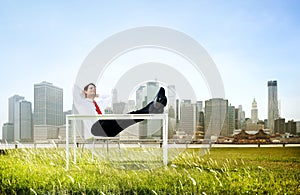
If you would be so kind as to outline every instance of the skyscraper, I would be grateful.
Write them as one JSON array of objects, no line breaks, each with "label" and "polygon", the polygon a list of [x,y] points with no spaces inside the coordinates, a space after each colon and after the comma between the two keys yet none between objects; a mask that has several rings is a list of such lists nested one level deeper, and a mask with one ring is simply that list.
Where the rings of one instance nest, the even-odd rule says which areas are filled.
[{"label": "skyscraper", "polygon": [[28,141],[32,141],[33,139],[33,132],[32,107],[31,102],[26,101],[24,100],[20,100],[19,102],[15,104],[15,108],[14,125],[14,140]]},{"label": "skyscraper", "polygon": [[4,123],[2,129],[2,140],[6,140],[8,142],[14,141],[14,127],[13,123]]},{"label": "skyscraper", "polygon": [[278,102],[277,89],[277,82],[276,80],[274,81],[268,81],[268,127],[270,130],[270,131],[274,133],[274,121],[279,118]]},{"label": "skyscraper", "polygon": [[158,82],[147,82],[147,103],[153,100],[155,97],[158,91],[159,87],[159,86]]},{"label": "skyscraper", "polygon": [[[147,120],[147,137],[161,137],[162,135],[162,121],[158,120]],[[155,81],[153,82],[147,82],[146,87],[147,85],[147,93],[146,100],[147,98],[146,104],[147,104],[152,101],[153,101],[158,91],[159,87],[159,83]]]},{"label": "skyscraper", "polygon": [[[14,122],[16,113],[15,112],[15,108],[19,101],[24,99],[24,97],[17,95],[13,95],[15,96],[10,97],[8,101],[9,105],[8,112],[8,123],[4,124],[3,127],[3,139],[6,139],[8,141],[15,141],[14,131]],[[19,137],[18,140],[20,139]]]},{"label": "skyscraper", "polygon": [[63,119],[63,89],[55,86],[51,83],[45,82],[46,81],[43,82],[38,84],[34,84],[34,125],[53,125],[58,126],[64,124]]},{"label": "skyscraper", "polygon": [[272,133],[284,134],[286,133],[285,120],[285,118],[277,118],[279,119],[275,119],[274,122],[274,132]]},{"label": "skyscraper", "polygon": [[254,99],[252,103],[251,116],[252,123],[255,123],[255,125],[258,121],[258,114],[257,103],[255,99]]},{"label": "skyscraper", "polygon": [[[147,93],[146,86],[141,86],[137,89],[136,94],[136,108],[139,109],[143,108],[146,104],[147,103],[146,100],[147,99],[146,97]],[[143,138],[141,137],[146,137],[147,135],[146,122],[144,121],[142,122],[141,122],[137,125],[139,126],[138,137]]]},{"label": "skyscraper", "polygon": [[15,113],[15,106],[19,101],[24,99],[24,97],[17,95],[15,95],[9,98],[9,108],[8,112],[9,114],[8,123],[14,123]]},{"label": "skyscraper", "polygon": [[228,136],[232,135],[235,128],[235,107],[230,105],[228,107],[228,115],[227,113],[228,119]]},{"label": "skyscraper", "polygon": [[[153,101],[158,91],[159,87],[159,83],[155,81],[151,81],[146,83],[146,86],[141,86],[137,89],[136,94],[136,105],[137,109],[139,109],[147,105],[149,102]],[[139,123],[139,137],[143,138],[148,137],[148,138],[153,137],[157,137],[161,136],[161,121],[155,120],[148,120]]]},{"label": "skyscraper", "polygon": [[193,136],[196,129],[196,122],[197,124],[196,115],[196,105],[191,103],[191,100],[183,100],[183,102],[181,102],[180,109],[180,116],[179,127],[179,131],[186,132],[184,133],[190,136]]},{"label": "skyscraper", "polygon": [[199,120],[200,116],[200,112],[204,111],[203,110],[203,102],[201,101],[196,101],[196,105],[195,103],[196,107],[196,119],[197,123],[196,121],[196,126],[199,126],[199,124],[200,118]]},{"label": "skyscraper", "polygon": [[4,124],[3,129],[3,137],[8,140],[11,141],[32,141],[33,137],[33,133],[32,112],[32,107],[31,102],[25,101],[23,96],[15,95],[9,98],[9,111],[8,109],[9,117],[9,122]]},{"label": "skyscraper", "polygon": [[243,111],[242,105],[239,105],[238,107],[237,120],[238,124],[237,125],[237,129],[241,129],[245,128],[245,111]]},{"label": "skyscraper", "polygon": [[146,87],[145,86],[141,86],[137,89],[136,94],[136,107],[137,109],[141,109],[142,107],[146,105],[146,102],[144,103],[147,93],[146,91]]},{"label": "skyscraper", "polygon": [[212,135],[213,136],[219,136],[219,134],[223,136],[227,136],[229,135],[228,128],[228,116],[227,112],[228,108],[228,100],[227,100],[220,98],[214,98],[209,100],[205,101],[205,138],[210,139]]},{"label": "skyscraper", "polygon": [[[64,124],[63,103],[63,89],[55,86],[51,83],[45,82],[45,81],[38,84],[34,84],[34,140],[39,140],[54,139],[58,137],[58,127]],[[81,131],[78,135],[82,133]]]},{"label": "skyscraper", "polygon": [[175,85],[169,85],[167,89],[168,89],[168,108],[171,109],[172,109],[173,113],[173,114],[172,118],[176,118],[176,93]]}]

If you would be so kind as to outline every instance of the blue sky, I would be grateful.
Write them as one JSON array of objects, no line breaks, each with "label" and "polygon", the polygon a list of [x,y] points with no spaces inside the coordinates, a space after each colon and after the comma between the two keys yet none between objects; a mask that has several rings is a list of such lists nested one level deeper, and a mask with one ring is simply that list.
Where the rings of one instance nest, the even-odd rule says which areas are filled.
[{"label": "blue sky", "polygon": [[225,89],[226,97],[233,106],[243,105],[247,117],[250,117],[251,104],[254,97],[258,104],[259,118],[264,120],[267,116],[267,80],[277,79],[278,83],[278,97],[280,101],[281,116],[287,119],[300,120],[300,91],[298,86],[300,82],[300,2],[296,0],[260,0],[242,1],[236,0],[224,1],[218,0],[210,1],[110,1],[13,1],[0,0],[0,50],[1,84],[2,94],[0,98],[0,125],[8,121],[8,98],[15,94],[24,96],[26,100],[33,102],[33,84],[47,81],[64,89],[64,110],[71,109],[72,99],[72,86],[81,64],[90,51],[103,40],[118,32],[135,27],[146,26],[159,26],[173,28],[188,35],[200,43],[207,51],[216,63],[222,77]]}]

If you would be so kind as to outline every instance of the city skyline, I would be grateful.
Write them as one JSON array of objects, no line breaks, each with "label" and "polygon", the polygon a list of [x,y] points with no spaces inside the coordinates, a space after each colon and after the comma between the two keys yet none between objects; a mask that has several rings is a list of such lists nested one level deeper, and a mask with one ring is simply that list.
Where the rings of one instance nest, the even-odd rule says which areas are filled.
[{"label": "city skyline", "polygon": [[[270,132],[274,133],[285,130],[274,128],[275,121],[279,121],[285,126],[285,118],[280,118],[278,115],[277,90],[277,81],[268,81],[269,111],[273,114],[266,119],[258,118],[257,110],[257,103],[254,98],[252,103],[251,118],[240,116],[239,112],[244,112],[241,104],[237,107],[231,105],[229,100],[221,98],[215,98],[193,102],[189,99],[176,99],[176,85],[167,86],[167,95],[169,99],[168,109],[177,110],[176,105],[174,108],[175,102],[180,101],[180,116],[178,132],[185,132],[186,136],[192,136],[196,128],[199,121],[199,115],[201,111],[204,114],[205,124],[204,130],[217,135],[220,128],[220,136],[231,136],[236,129],[256,130],[263,122],[266,126],[261,128],[272,130]],[[35,96],[34,101],[35,108],[33,112],[31,102],[25,100],[23,96],[15,95],[9,98],[9,121],[3,125],[3,134],[8,140],[12,140],[9,130],[12,124],[14,128],[13,133],[14,140],[35,140],[50,138],[56,138],[60,134],[58,128],[63,126],[63,113],[67,112],[62,110],[63,101],[62,97],[63,89],[48,82],[44,81],[34,85]],[[125,103],[117,100],[118,92],[116,89],[111,90],[112,99],[115,99],[112,104],[102,108],[106,114],[114,113],[119,114],[126,113],[138,109],[141,100],[143,108],[149,101],[153,100],[156,93],[160,85],[157,81],[150,81],[143,85],[139,86],[135,92],[136,96],[136,100],[129,100]],[[176,118],[175,112],[168,117]],[[150,129],[159,129],[154,127],[152,122]],[[289,125],[295,120],[288,121]],[[151,137],[152,134],[144,134]],[[205,102],[205,106],[203,109],[203,102]],[[223,123],[222,116],[225,118]],[[129,109],[129,104],[132,104]],[[268,124],[264,122],[267,120]]]},{"label": "city skyline", "polygon": [[[108,108],[112,108],[114,103],[122,103],[122,102],[126,104],[132,101],[134,101],[136,105],[137,108],[144,106],[138,101],[135,100],[140,97],[137,95],[141,89],[145,88],[148,84],[149,83],[156,83],[156,81],[150,81],[145,84],[140,85],[136,91],[134,93],[132,97],[137,96],[133,99],[128,99],[128,101],[124,100],[118,100],[118,98],[113,96],[118,96],[118,92],[116,89],[112,89],[111,92],[112,102],[108,105],[107,109]],[[252,101],[252,105],[251,109],[247,110],[242,106],[244,105],[232,105],[231,101],[229,99],[225,98],[224,100],[228,101],[228,106],[233,106],[237,109],[241,107],[242,108],[244,112],[245,112],[249,114],[247,116],[246,113],[244,117],[253,120],[253,116],[256,119],[253,121],[268,119],[268,115],[266,118],[259,117],[258,111],[259,109],[258,102],[257,104],[255,97]],[[46,81],[42,81],[42,82],[34,84],[33,85],[35,90],[41,86],[45,88],[45,86],[48,86],[49,90],[53,88],[60,91],[58,97],[62,103],[60,103],[61,111],[61,112],[65,112],[71,110],[72,110],[72,108],[62,109],[62,104],[64,104],[65,103],[62,96],[64,90],[58,86],[53,85],[53,83]],[[175,98],[179,96],[176,92],[176,86],[174,85],[167,85],[169,86],[164,86],[168,89],[170,88],[172,95],[173,101],[178,100],[182,103],[186,101],[188,101],[194,104],[198,102],[204,102],[212,99],[205,99],[193,101],[190,100],[192,99],[177,99]],[[36,101],[28,100],[26,97],[20,96],[20,94],[16,93],[12,96],[8,98],[8,106],[11,107],[11,102],[10,104],[12,98],[17,98],[17,100],[25,100],[25,98],[27,102],[34,103]],[[12,113],[9,111],[14,109],[9,108],[8,117],[7,123],[11,123],[12,117],[13,119]],[[277,87],[277,81],[275,80],[273,81],[267,81],[268,87],[269,89],[270,82],[272,83],[276,83],[276,86]],[[154,97],[150,96],[152,97],[147,97],[147,101],[145,100],[146,102],[150,102]],[[274,118],[285,118],[284,116],[278,115],[278,112]],[[52,91],[52,93],[47,92],[53,96],[57,93],[56,91]],[[36,100],[42,98],[38,98],[36,94]],[[42,109],[46,106],[42,104]],[[36,110],[40,110],[41,108],[35,108]],[[274,106],[272,104],[271,110],[272,110]],[[169,102],[168,107],[170,106],[171,102]],[[45,96],[45,94],[38,94],[41,95]],[[154,94],[155,90],[151,92]],[[44,93],[43,90],[39,90]],[[292,118],[293,121],[296,118]],[[34,108],[34,104],[33,103],[33,108]],[[107,108],[102,108],[102,109],[106,109]],[[277,88],[276,89],[276,93],[277,92]],[[278,108],[278,104],[277,102],[277,106]],[[34,114],[34,110],[32,113]],[[174,107],[173,103],[172,104]]]},{"label": "city skyline", "polygon": [[[67,9],[69,1],[58,3],[52,2],[40,3],[30,2],[3,2],[0,9],[1,45],[0,63],[2,68],[1,87],[5,92],[0,98],[0,121],[1,125],[8,121],[8,98],[16,94],[24,96],[26,100],[33,102],[33,83],[48,81],[64,89],[64,110],[71,109],[72,87],[78,70],[82,62],[94,47],[108,37],[123,30],[140,26],[164,26],[172,28],[187,34],[203,45],[215,62],[222,77],[226,94],[225,98],[234,106],[243,105],[246,116],[250,118],[252,99],[256,99],[258,106],[258,115],[260,119],[266,119],[268,114],[267,107],[268,99],[266,81],[273,80],[278,80],[278,97],[282,118],[300,120],[300,110],[296,108],[300,103],[300,91],[295,89],[295,85],[300,82],[299,74],[300,74],[299,66],[300,56],[296,53],[300,50],[299,26],[299,1],[234,1],[224,4],[220,1],[205,2],[207,1],[175,2],[168,1],[156,3],[134,1],[120,4],[96,2],[88,4],[84,2],[72,2],[72,8]],[[99,89],[99,93],[111,93],[101,85]],[[205,95],[201,100],[209,99]],[[205,87],[203,93],[208,93]]]}]

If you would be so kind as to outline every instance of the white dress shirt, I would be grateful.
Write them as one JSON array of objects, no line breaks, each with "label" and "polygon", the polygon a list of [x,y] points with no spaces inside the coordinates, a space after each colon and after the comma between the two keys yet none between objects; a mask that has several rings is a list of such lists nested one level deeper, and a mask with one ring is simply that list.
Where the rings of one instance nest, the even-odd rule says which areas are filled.
[{"label": "white dress shirt", "polygon": [[[83,91],[79,86],[75,85],[74,84],[73,91],[73,102],[74,106],[73,110],[74,114],[87,115],[99,115],[97,114],[95,106],[92,100],[88,98],[85,98]],[[88,139],[92,137],[94,137],[91,133],[91,128],[93,124],[97,121],[97,117],[89,119],[82,120],[83,122],[83,131],[84,139]],[[105,109],[111,102],[111,95],[101,95],[95,99],[103,115],[104,113],[105,115]]]}]

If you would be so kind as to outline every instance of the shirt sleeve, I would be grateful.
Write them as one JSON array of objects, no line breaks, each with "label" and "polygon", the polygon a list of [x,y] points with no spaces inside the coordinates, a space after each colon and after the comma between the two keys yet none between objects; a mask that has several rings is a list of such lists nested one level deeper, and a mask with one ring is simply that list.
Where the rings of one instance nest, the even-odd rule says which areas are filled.
[{"label": "shirt sleeve", "polygon": [[[74,108],[73,110],[75,114],[86,115],[97,115],[95,109],[94,105],[93,103],[86,100],[84,96],[83,92],[79,86],[78,85],[74,85],[73,88],[73,100]],[[80,123],[83,124],[82,128],[84,138],[87,139],[93,137],[93,136],[91,133],[91,127],[97,120],[96,116],[95,118],[81,120],[75,121]]]},{"label": "shirt sleeve", "polygon": [[87,115],[94,115],[95,113],[95,107],[94,109],[93,105],[86,101],[82,90],[81,90],[79,86],[75,85],[74,84],[73,91],[73,101],[75,108],[76,109],[78,113],[76,114]]},{"label": "shirt sleeve", "polygon": [[112,96],[110,95],[100,95],[97,100],[98,105],[100,106],[100,110],[101,110],[103,114],[104,112],[104,110],[110,105],[112,100]]}]

